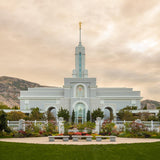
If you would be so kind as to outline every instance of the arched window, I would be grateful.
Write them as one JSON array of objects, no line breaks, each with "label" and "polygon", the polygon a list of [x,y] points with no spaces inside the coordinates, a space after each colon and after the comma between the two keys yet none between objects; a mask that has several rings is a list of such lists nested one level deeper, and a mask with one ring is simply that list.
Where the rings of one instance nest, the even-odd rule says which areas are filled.
[{"label": "arched window", "polygon": [[57,118],[57,114],[56,109],[55,107],[49,107],[48,111],[53,115],[55,119]]},{"label": "arched window", "polygon": [[76,123],[84,123],[85,121],[85,105],[82,103],[77,103],[74,110],[75,110],[75,119]]},{"label": "arched window", "polygon": [[84,86],[80,85],[78,85],[76,89],[76,97],[84,97]]},{"label": "arched window", "polygon": [[111,119],[109,120],[113,120],[113,111],[111,107],[105,107],[104,110],[104,119],[106,120]]}]

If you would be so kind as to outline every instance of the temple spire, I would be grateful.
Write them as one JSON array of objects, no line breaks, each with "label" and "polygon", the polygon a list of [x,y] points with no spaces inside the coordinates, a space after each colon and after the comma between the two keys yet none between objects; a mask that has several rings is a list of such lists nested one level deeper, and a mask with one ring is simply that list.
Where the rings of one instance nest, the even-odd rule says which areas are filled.
[{"label": "temple spire", "polygon": [[81,42],[82,44],[81,39],[81,28],[82,22],[79,22],[79,43],[77,47],[76,45],[75,52],[75,68],[72,73],[72,76],[75,78],[87,78],[88,76],[88,70],[85,69],[85,48],[86,47],[82,46]]},{"label": "temple spire", "polygon": [[81,28],[82,22],[79,22],[79,45],[81,45]]}]

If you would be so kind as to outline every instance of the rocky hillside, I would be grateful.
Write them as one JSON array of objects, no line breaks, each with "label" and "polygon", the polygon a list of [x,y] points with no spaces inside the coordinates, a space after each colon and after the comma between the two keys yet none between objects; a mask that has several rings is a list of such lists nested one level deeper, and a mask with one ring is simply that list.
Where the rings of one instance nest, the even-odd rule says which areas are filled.
[{"label": "rocky hillside", "polygon": [[141,101],[141,106],[142,110],[146,105],[147,109],[157,109],[155,108],[160,107],[160,102],[152,100],[145,100]]},{"label": "rocky hillside", "polygon": [[19,106],[19,99],[18,99],[20,92],[20,90],[27,90],[27,88],[41,87],[41,85],[24,80],[16,78],[4,76],[0,77],[0,102],[2,102],[10,107],[12,107],[16,105],[17,106]]}]

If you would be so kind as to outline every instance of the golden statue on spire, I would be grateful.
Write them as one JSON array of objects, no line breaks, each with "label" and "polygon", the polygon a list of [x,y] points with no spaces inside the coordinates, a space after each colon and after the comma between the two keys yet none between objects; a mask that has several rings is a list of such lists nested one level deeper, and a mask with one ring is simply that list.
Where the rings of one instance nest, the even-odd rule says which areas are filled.
[{"label": "golden statue on spire", "polygon": [[82,22],[79,22],[79,29],[81,29],[81,26]]}]

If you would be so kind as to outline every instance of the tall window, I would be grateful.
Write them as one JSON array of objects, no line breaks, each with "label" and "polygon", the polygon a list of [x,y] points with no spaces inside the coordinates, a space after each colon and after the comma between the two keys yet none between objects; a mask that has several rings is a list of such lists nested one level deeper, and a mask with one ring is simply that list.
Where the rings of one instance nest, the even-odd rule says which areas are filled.
[{"label": "tall window", "polygon": [[76,123],[84,123],[85,121],[85,105],[82,103],[78,103],[77,105],[76,103],[75,110],[75,117]]},{"label": "tall window", "polygon": [[80,85],[78,85],[76,89],[76,97],[84,97],[84,86]]},{"label": "tall window", "polygon": [[79,54],[79,77],[82,77],[82,65],[81,62],[82,64],[82,59],[81,52]]}]

